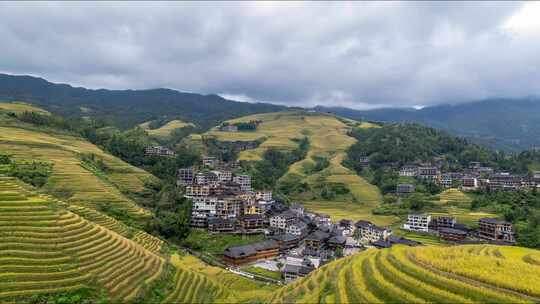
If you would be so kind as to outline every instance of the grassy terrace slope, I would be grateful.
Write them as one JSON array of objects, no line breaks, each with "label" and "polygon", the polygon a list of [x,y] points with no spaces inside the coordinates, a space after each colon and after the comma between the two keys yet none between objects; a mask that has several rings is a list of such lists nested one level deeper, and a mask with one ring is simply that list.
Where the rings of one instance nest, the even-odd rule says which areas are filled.
[{"label": "grassy terrace slope", "polygon": [[[130,231],[135,234],[132,241],[122,236],[132,229],[91,209],[70,205],[46,195],[40,195],[32,188],[15,179],[0,176],[0,303],[11,302],[28,302],[29,297],[34,295],[73,292],[85,287],[102,288],[112,304],[134,300],[145,303],[230,303],[262,301],[268,297],[274,287],[251,281],[218,268],[209,266],[190,255],[179,256],[175,254],[170,258],[158,253],[163,242],[140,231]],[[85,215],[83,218],[70,210]]]},{"label": "grassy terrace slope", "polygon": [[161,274],[164,262],[163,258],[146,250],[141,246],[101,226],[86,220],[74,213],[70,212],[44,196],[40,196],[20,185],[15,179],[0,177],[0,303],[14,298],[38,294],[70,291],[85,286],[101,286],[117,301],[124,301],[135,298],[144,288]]},{"label": "grassy terrace slope", "polygon": [[[315,191],[304,193],[296,198],[303,201],[305,205],[312,209],[329,214],[335,218],[370,219],[380,224],[388,224],[393,221],[393,217],[372,216],[370,211],[381,203],[381,196],[378,189],[341,164],[345,156],[345,152],[351,145],[355,143],[355,139],[346,134],[353,121],[340,120],[333,116],[320,113],[313,113],[302,111],[291,111],[252,115],[228,121],[229,123],[246,122],[253,120],[262,121],[255,132],[221,132],[215,128],[204,136],[213,136],[222,141],[252,141],[258,139],[264,139],[263,143],[256,149],[240,152],[240,160],[259,160],[266,149],[273,148],[291,150],[297,147],[296,139],[309,138],[310,148],[305,159],[292,165],[282,180],[292,180],[299,182],[307,182]],[[342,196],[329,200],[322,199],[316,191],[320,186],[328,183],[344,185],[350,190],[350,194]],[[329,162],[329,166],[318,172],[313,172],[317,157],[326,158]]]},{"label": "grassy terrace slope", "polygon": [[305,278],[283,288],[273,295],[271,301],[276,303],[429,303],[532,303],[540,301],[540,286],[538,282],[540,275],[539,251],[514,247],[501,247],[484,245],[445,248],[431,247],[398,247],[382,250],[370,250],[326,265]]},{"label": "grassy terrace slope", "polygon": [[193,124],[184,122],[185,121],[177,120],[172,120],[159,128],[155,129],[150,129],[149,126],[151,122],[151,121],[140,124],[139,126],[146,131],[149,135],[159,137],[166,137],[170,135],[173,130],[186,127],[187,126],[193,126]]},{"label": "grassy terrace slope", "polygon": [[[150,174],[104,152],[94,145],[81,138],[50,129],[39,129],[2,116],[0,120],[0,151],[10,154],[15,158],[43,160],[53,162],[53,173],[44,189],[48,192],[71,203],[93,208],[105,206],[115,209],[131,217],[135,218],[149,215],[147,211],[141,208],[133,201],[127,197],[125,193],[142,191],[145,180],[153,178]],[[102,159],[111,170],[106,174],[99,172],[92,167],[82,163],[80,159],[80,153],[92,153]]]}]

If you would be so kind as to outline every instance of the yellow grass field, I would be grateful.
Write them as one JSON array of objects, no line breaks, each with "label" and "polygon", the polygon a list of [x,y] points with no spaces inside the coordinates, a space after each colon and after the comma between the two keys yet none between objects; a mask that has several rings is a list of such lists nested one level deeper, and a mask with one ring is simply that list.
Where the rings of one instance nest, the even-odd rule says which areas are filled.
[{"label": "yellow grass field", "polygon": [[[351,126],[331,115],[301,111],[280,112],[252,115],[229,121],[229,123],[246,122],[253,120],[261,121],[255,132],[222,132],[215,128],[203,136],[213,136],[222,141],[250,141],[258,139],[264,139],[263,143],[256,149],[240,152],[240,160],[260,160],[264,151],[270,147],[279,149],[292,150],[299,145],[293,140],[308,137],[310,145],[306,158],[291,165],[282,180],[291,180],[298,183],[306,182],[311,186],[318,188],[320,184],[328,183],[345,185],[350,191],[351,195],[345,198],[338,198],[326,202],[319,197],[312,198],[308,195],[297,198],[313,211],[327,213],[335,219],[343,218],[358,219],[368,217],[378,223],[387,224],[397,219],[393,217],[380,217],[371,215],[371,210],[381,204],[382,198],[378,188],[368,183],[353,171],[343,166],[342,162],[346,156],[346,150],[357,141],[346,134]],[[306,168],[315,166],[314,157],[323,157],[329,160],[330,165],[322,171],[314,173],[306,172]]]},{"label": "yellow grass field", "polygon": [[540,301],[540,287],[537,283],[540,273],[540,266],[527,262],[527,258],[540,252],[525,248],[482,245],[473,246],[440,247],[424,246],[415,248],[398,246],[389,249],[379,250],[373,249],[327,264],[306,277],[284,287],[272,294],[269,302],[276,303],[452,303],[533,303]]},{"label": "yellow grass field", "polygon": [[19,102],[0,102],[0,111],[12,112],[18,114],[25,112],[25,111],[30,112],[36,112],[42,114],[50,114],[50,112],[40,108],[27,103]]},{"label": "yellow grass field", "polygon": [[444,191],[439,195],[440,197],[440,201],[438,201],[442,204],[458,204],[463,203],[467,204],[472,202],[472,200],[468,195],[457,189],[452,188]]},{"label": "yellow grass field", "polygon": [[152,136],[161,137],[166,137],[170,135],[173,130],[186,127],[187,126],[193,126],[193,124],[191,123],[187,123],[180,120],[174,120],[170,121],[164,125],[157,129],[149,129],[149,124],[152,122],[146,122],[139,125],[142,129],[146,130],[147,133]]},{"label": "yellow grass field", "polygon": [[381,128],[381,126],[377,124],[369,122],[361,122],[359,126],[358,127],[363,129],[374,128]]}]

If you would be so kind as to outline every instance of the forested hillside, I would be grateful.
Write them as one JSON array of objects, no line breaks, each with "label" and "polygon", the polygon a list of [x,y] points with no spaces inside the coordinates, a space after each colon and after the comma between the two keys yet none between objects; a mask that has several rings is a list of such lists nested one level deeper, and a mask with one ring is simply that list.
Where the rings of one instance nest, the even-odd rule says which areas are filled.
[{"label": "forested hillside", "polygon": [[455,105],[444,105],[428,107],[419,110],[413,109],[381,109],[365,111],[361,111],[344,108],[333,108],[317,107],[318,111],[329,112],[353,119],[362,120],[373,120],[387,122],[415,122],[448,131],[455,135],[466,137],[476,143],[499,149],[510,151],[522,151],[540,146],[540,122],[538,118],[540,114],[540,98],[500,98],[498,99],[491,99]]},{"label": "forested hillside", "polygon": [[52,112],[65,116],[102,118],[115,125],[124,128],[128,128],[148,121],[160,119],[172,120],[179,119],[187,122],[191,122],[204,129],[216,125],[225,120],[250,114],[280,111],[286,107],[261,103],[249,103],[227,100],[217,95],[204,95],[192,93],[185,93],[169,89],[131,90],[109,90],[103,89],[93,90],[80,87],[73,87],[67,84],[55,84],[40,78],[28,76],[16,76],[0,74],[0,100],[11,101],[22,101],[36,104]]}]

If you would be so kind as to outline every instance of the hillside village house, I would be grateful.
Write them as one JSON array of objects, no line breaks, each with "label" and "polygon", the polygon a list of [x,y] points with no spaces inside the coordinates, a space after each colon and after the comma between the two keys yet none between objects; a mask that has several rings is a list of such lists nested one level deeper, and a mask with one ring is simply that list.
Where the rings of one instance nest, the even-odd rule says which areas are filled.
[{"label": "hillside village house", "polygon": [[233,181],[238,184],[239,184],[242,191],[251,191],[251,176],[247,175],[239,175],[234,177],[233,176]]},{"label": "hillside village house", "polygon": [[227,219],[216,217],[212,217],[214,218],[208,218],[208,229],[210,232],[225,233],[230,233],[235,231],[235,221],[232,219]]},{"label": "hillside village house", "polygon": [[330,237],[330,234],[326,232],[319,230],[318,230],[308,235],[304,240],[304,245],[305,247],[304,252],[308,255],[316,256],[320,256],[324,248],[325,244]]},{"label": "hillside village house", "polygon": [[523,185],[523,176],[514,175],[507,173],[497,173],[489,176],[489,182],[488,187],[493,190],[516,190],[520,189]]},{"label": "hillside village house", "polygon": [[391,229],[379,227],[372,223],[364,220],[361,220],[355,223],[356,228],[355,237],[360,241],[366,243],[376,242],[377,241],[382,240],[386,241],[392,233]]},{"label": "hillside village house", "polygon": [[449,189],[447,188],[452,188],[454,179],[453,181],[451,174],[447,173],[443,173],[445,174],[442,174],[440,179],[439,181],[439,185],[444,188]]},{"label": "hillside village house", "polygon": [[193,168],[182,168],[178,170],[178,183],[176,184],[184,186],[192,184],[195,174]]},{"label": "hillside village house", "polygon": [[457,222],[456,218],[452,216],[448,216],[443,215],[439,216],[433,217],[430,223],[430,227],[435,230],[438,230],[442,228],[454,228]]},{"label": "hillside village house", "polygon": [[440,238],[447,241],[459,241],[463,240],[467,237],[468,233],[465,231],[459,229],[449,228],[441,228],[438,230]]},{"label": "hillside village house", "polygon": [[196,184],[201,185],[216,185],[219,181],[217,174],[214,172],[200,172],[196,174],[195,178]]},{"label": "hillside village house", "polygon": [[276,257],[279,253],[279,247],[278,243],[274,240],[266,240],[254,244],[248,245],[230,247],[225,250],[223,254],[224,260],[227,264],[236,266],[241,265],[252,262],[262,259],[267,259]]},{"label": "hillside village house", "polygon": [[436,182],[438,181],[440,176],[439,173],[439,169],[436,167],[419,167],[418,170],[418,177],[421,179],[427,180],[432,182]]},{"label": "hillside village house", "polygon": [[508,222],[494,218],[481,218],[478,222],[478,237],[485,239],[494,241],[515,242],[512,224]]},{"label": "hillside village house", "polygon": [[160,146],[151,146],[153,147],[149,147],[145,148],[145,155],[148,156],[175,156],[176,154],[175,152],[168,148]]},{"label": "hillside village house", "polygon": [[414,165],[407,165],[400,168],[399,175],[402,176],[413,177],[417,176],[418,172],[418,167]]},{"label": "hillside village house", "polygon": [[265,190],[261,191],[258,191],[255,193],[255,197],[257,200],[270,201],[273,199],[272,195],[272,191],[270,190]]},{"label": "hillside village house", "polygon": [[242,229],[242,232],[250,234],[251,233],[260,233],[264,232],[264,217],[260,215],[256,214],[254,215],[245,215],[241,217],[239,221]]},{"label": "hillside village house", "polygon": [[214,167],[217,162],[217,158],[216,157],[208,156],[203,156],[202,158],[202,162],[203,166],[210,167]]},{"label": "hillside village house", "polygon": [[403,229],[413,231],[428,232],[429,230],[429,225],[431,221],[431,215],[423,214],[409,214],[407,220],[407,222],[403,225]]},{"label": "hillside village house", "polygon": [[225,132],[238,132],[238,127],[236,125],[232,125],[228,124],[230,125],[224,125],[220,127],[220,131]]},{"label": "hillside village house", "polygon": [[288,225],[286,228],[286,232],[287,234],[291,234],[297,236],[305,235],[307,233],[308,229],[308,227],[306,223],[302,221],[298,220],[292,224]]},{"label": "hillside village house", "polygon": [[407,194],[414,193],[415,189],[415,186],[412,184],[398,184],[396,188],[396,193],[399,194]]},{"label": "hillside village house", "polygon": [[464,176],[462,179],[462,185],[461,189],[466,191],[469,190],[474,190],[478,188],[479,183],[477,178],[472,176]]},{"label": "hillside village house", "polygon": [[288,226],[292,225],[292,224],[296,223],[297,219],[297,215],[290,211],[286,211],[286,212],[281,213],[274,216],[270,217],[269,226],[278,229],[283,232],[285,232]]}]

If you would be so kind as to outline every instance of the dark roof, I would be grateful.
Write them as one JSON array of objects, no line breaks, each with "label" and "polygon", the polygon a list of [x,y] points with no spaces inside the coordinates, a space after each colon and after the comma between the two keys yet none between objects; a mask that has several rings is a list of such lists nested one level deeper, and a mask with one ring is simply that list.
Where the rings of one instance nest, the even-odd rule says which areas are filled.
[{"label": "dark roof", "polygon": [[306,239],[307,240],[316,240],[323,241],[329,238],[330,235],[327,233],[320,230],[317,230],[309,235]]},{"label": "dark roof", "polygon": [[347,219],[343,219],[339,221],[339,225],[344,226],[348,226],[352,225],[352,221]]},{"label": "dark roof", "polygon": [[278,234],[280,235],[276,235],[269,237],[272,239],[277,241],[281,241],[286,242],[299,240],[300,239],[298,236],[291,234]]},{"label": "dark roof", "polygon": [[440,228],[439,231],[440,233],[444,233],[460,235],[467,235],[467,233],[466,231],[450,228]]},{"label": "dark roof", "polygon": [[387,229],[374,225],[373,223],[372,223],[368,221],[361,220],[357,222],[356,222],[355,226],[358,228],[362,227],[366,228],[370,228],[374,230],[381,231],[381,232],[385,230]]},{"label": "dark roof", "polygon": [[466,225],[464,224],[456,223],[453,228],[456,229],[468,232],[471,229]]},{"label": "dark roof", "polygon": [[393,244],[398,244],[407,245],[412,247],[421,245],[421,243],[413,240],[407,239],[403,237],[399,237],[391,235],[388,237],[388,241]]},{"label": "dark roof", "polygon": [[483,218],[479,219],[479,222],[483,222],[495,224],[510,224],[510,223],[503,220],[502,220],[495,218]]},{"label": "dark roof", "polygon": [[255,249],[257,251],[267,250],[271,249],[275,249],[279,248],[279,246],[276,240],[270,239],[271,240],[266,240],[256,243],[252,245]]},{"label": "dark roof", "polygon": [[283,269],[283,272],[290,273],[294,273],[298,275],[306,275],[310,273],[310,272],[314,270],[314,267],[304,266],[294,265],[290,264],[286,264]]},{"label": "dark roof", "polygon": [[346,238],[342,236],[335,236],[331,238],[330,238],[328,242],[332,244],[335,244],[342,245],[346,243]]},{"label": "dark roof", "polygon": [[256,254],[257,252],[253,245],[245,245],[241,246],[238,246],[226,248],[223,255],[231,258],[241,258],[251,256]]},{"label": "dark roof", "polygon": [[392,244],[389,242],[381,241],[383,240],[377,240],[379,241],[372,242],[372,245],[378,248],[388,248],[392,247]]}]

